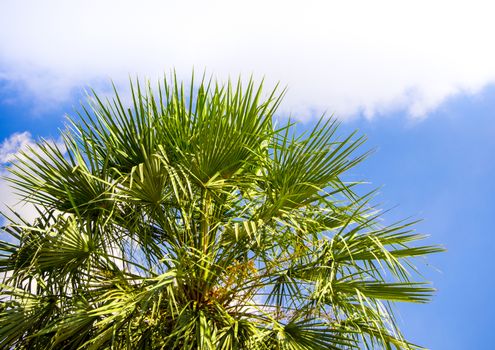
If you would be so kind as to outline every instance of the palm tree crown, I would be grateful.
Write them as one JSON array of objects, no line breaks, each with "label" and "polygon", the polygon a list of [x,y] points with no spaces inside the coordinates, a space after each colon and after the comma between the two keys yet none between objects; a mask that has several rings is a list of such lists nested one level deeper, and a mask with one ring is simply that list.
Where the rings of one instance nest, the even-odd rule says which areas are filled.
[{"label": "palm tree crown", "polygon": [[322,119],[310,133],[297,134],[292,123],[276,127],[272,119],[282,96],[274,91],[267,96],[251,81],[243,87],[241,83],[221,85],[205,80],[186,88],[173,77],[154,88],[131,83],[132,108],[126,108],[116,91],[113,100],[102,100],[94,93],[77,118],[71,119],[63,135],[64,147],[45,140],[12,163],[10,180],[15,189],[38,208],[38,217],[33,223],[11,214],[2,232],[11,236],[0,242],[0,268],[3,278],[0,306],[0,345],[6,349],[288,349],[416,348],[400,334],[391,307],[393,302],[427,302],[433,291],[428,284],[411,280],[415,270],[409,259],[440,251],[440,247],[417,245],[424,236],[414,233],[409,222],[386,226],[380,224],[380,212],[370,204],[371,195],[357,195],[354,183],[344,182],[342,175],[366,157],[355,152],[365,139],[354,134],[344,138],[336,137],[337,124],[332,118]]}]

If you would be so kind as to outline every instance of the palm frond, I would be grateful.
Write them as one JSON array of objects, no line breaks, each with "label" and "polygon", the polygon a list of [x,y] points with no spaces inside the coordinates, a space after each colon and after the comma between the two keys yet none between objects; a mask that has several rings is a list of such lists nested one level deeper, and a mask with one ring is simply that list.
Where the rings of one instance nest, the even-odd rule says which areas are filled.
[{"label": "palm frond", "polygon": [[392,310],[395,302],[426,303],[435,290],[418,275],[414,259],[442,251],[441,247],[421,243],[427,236],[413,232],[414,221],[383,225],[382,213],[373,203],[374,191],[360,196],[359,183],[344,182],[346,173],[369,155],[359,151],[366,138],[355,133],[341,139],[337,134],[339,124],[334,118],[322,118],[309,133],[296,133],[292,121],[277,129],[272,120],[283,95],[275,90],[265,94],[261,84],[232,82],[223,85],[205,77],[185,87],[174,75],[154,88],[147,82],[131,81],[129,107],[114,87],[114,98],[103,100],[93,90],[76,118],[69,119],[62,145],[43,140],[12,163],[10,182],[20,195],[38,208],[38,218],[32,223],[17,216],[7,218],[1,234],[10,238],[0,241],[0,271],[3,281],[0,302],[0,347],[22,349],[301,349],[416,348],[402,337]]}]

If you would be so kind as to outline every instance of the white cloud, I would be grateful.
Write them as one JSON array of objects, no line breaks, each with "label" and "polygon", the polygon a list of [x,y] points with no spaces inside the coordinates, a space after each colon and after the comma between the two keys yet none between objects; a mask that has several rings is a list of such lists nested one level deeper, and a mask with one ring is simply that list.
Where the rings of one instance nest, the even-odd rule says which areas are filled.
[{"label": "white cloud", "polygon": [[28,146],[33,146],[33,143],[30,132],[24,131],[26,132],[12,134],[9,138],[5,139],[0,145],[0,164],[3,164],[11,162],[15,159],[15,155],[21,150],[27,150]]},{"label": "white cloud", "polygon": [[153,77],[175,67],[181,76],[187,76],[193,66],[200,70],[204,68],[222,78],[253,73],[266,76],[268,82],[280,81],[290,89],[283,107],[303,116],[310,111],[335,113],[342,117],[361,112],[370,117],[393,110],[407,110],[411,116],[423,117],[450,96],[459,93],[475,93],[487,84],[495,82],[495,49],[492,43],[492,34],[495,30],[494,9],[491,2],[478,0],[464,1],[394,1],[390,0],[362,1],[267,1],[255,0],[242,2],[230,1],[98,1],[94,0],[76,1],[3,1],[0,6],[0,77],[9,83],[18,84],[45,103],[66,99],[71,89],[83,85],[94,85],[109,78],[123,84],[129,75],[136,73]]},{"label": "white cloud", "polygon": [[34,141],[29,132],[24,132],[22,133],[14,133],[4,140],[0,145],[0,176],[2,177],[0,180],[0,211],[12,217],[10,209],[14,210],[24,218],[31,220],[36,217],[36,210],[31,204],[27,204],[21,201],[19,196],[15,192],[10,183],[4,178],[10,176],[5,167],[8,163],[15,161],[15,156],[19,154],[19,152],[28,150],[28,148],[34,146]]},{"label": "white cloud", "polygon": [[[9,217],[14,218],[11,214],[10,208],[17,213],[24,219],[31,221],[37,216],[37,212],[33,205],[24,201],[11,186],[10,182],[6,180],[6,177],[13,177],[6,167],[16,161],[17,157],[22,158],[22,153],[36,152],[39,148],[29,132],[14,133],[0,143],[0,212],[8,215]],[[61,140],[57,141],[49,140],[46,142],[51,142],[64,151],[65,147]]]}]

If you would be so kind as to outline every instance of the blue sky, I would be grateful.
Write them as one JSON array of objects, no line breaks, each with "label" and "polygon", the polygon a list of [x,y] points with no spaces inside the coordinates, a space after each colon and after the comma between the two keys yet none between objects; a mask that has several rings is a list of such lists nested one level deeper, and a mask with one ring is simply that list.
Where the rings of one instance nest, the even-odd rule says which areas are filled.
[{"label": "blue sky", "polygon": [[495,306],[493,295],[495,284],[492,275],[495,250],[493,230],[491,225],[495,212],[495,185],[493,181],[495,166],[493,159],[495,148],[495,89],[492,85],[474,97],[459,96],[451,99],[441,106],[425,120],[418,123],[409,123],[400,115],[392,115],[372,122],[356,121],[348,126],[358,128],[369,137],[368,145],[377,148],[376,153],[361,167],[362,175],[377,185],[383,184],[380,197],[386,207],[398,206],[390,213],[389,219],[408,216],[425,219],[418,226],[418,230],[431,235],[430,241],[442,243],[449,251],[428,259],[428,266],[420,269],[439,291],[430,305],[403,307],[401,313],[406,331],[412,339],[432,349],[492,349],[490,318]]},{"label": "blue sky", "polygon": [[[430,242],[443,244],[449,251],[431,257],[420,270],[439,291],[430,305],[400,306],[401,326],[409,340],[433,349],[492,349],[490,316],[495,310],[493,267],[495,240],[491,223],[495,215],[495,116],[495,52],[488,44],[495,29],[489,16],[492,9],[482,2],[414,2],[398,4],[390,1],[336,3],[313,1],[303,8],[296,2],[250,2],[250,6],[217,1],[171,1],[166,8],[153,0],[137,7],[126,1],[100,3],[93,1],[58,2],[49,0],[40,5],[36,2],[1,2],[0,8],[0,162],[4,162],[21,147],[31,143],[38,137],[56,138],[65,113],[73,114],[73,107],[78,105],[85,87],[92,86],[103,93],[107,93],[109,77],[123,87],[129,74],[139,74],[154,79],[176,67],[179,76],[188,76],[193,66],[200,70],[205,68],[220,79],[238,74],[264,76],[269,86],[278,81],[290,88],[280,112],[283,116],[290,114],[301,121],[301,128],[308,128],[323,110],[343,119],[342,135],[356,129],[368,136],[366,147],[376,149],[368,160],[353,171],[352,176],[370,181],[369,189],[381,186],[379,200],[384,208],[394,208],[386,217],[390,222],[407,217],[424,220],[417,225],[418,230],[431,235]],[[0,199],[13,204],[14,198],[4,182],[0,182]]]}]

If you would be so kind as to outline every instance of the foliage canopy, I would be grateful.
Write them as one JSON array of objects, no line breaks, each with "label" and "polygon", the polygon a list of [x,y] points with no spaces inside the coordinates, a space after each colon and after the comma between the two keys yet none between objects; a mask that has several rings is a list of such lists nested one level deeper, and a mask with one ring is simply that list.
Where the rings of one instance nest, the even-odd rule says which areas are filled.
[{"label": "foliage canopy", "polygon": [[354,188],[359,184],[345,182],[342,175],[365,158],[366,154],[355,154],[365,139],[354,134],[344,138],[337,137],[337,121],[323,118],[308,134],[297,134],[290,122],[277,128],[272,119],[282,96],[274,91],[266,97],[252,81],[243,86],[240,82],[223,85],[205,80],[186,88],[174,77],[155,88],[131,82],[132,104],[127,109],[116,91],[113,100],[102,100],[94,93],[77,118],[72,118],[63,134],[64,147],[45,140],[12,163],[10,181],[21,195],[38,208],[39,217],[32,223],[13,214],[6,217],[0,244],[0,270],[3,274],[0,308],[0,343],[2,348],[31,349],[288,349],[416,348],[402,337],[393,317],[393,302],[426,303],[434,290],[426,283],[412,280],[415,273],[411,258],[441,251],[440,247],[417,244],[424,236],[414,233],[409,222],[385,226],[380,223],[380,212],[370,204],[371,195],[358,195]]}]

